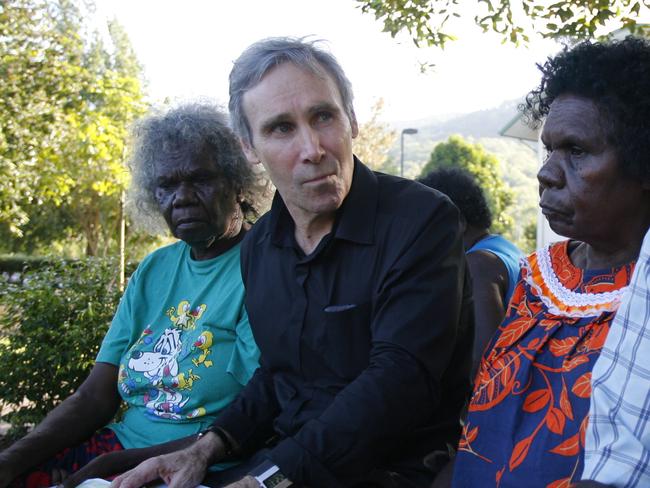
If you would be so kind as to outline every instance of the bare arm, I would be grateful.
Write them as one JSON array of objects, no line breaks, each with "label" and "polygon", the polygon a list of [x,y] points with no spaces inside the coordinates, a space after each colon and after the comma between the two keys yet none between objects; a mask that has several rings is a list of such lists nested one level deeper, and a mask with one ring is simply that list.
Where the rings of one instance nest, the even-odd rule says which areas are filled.
[{"label": "bare arm", "polygon": [[47,460],[66,447],[75,445],[87,439],[98,429],[110,421],[118,409],[120,399],[117,389],[117,380],[118,370],[116,366],[105,363],[97,363],[87,378],[77,391],[49,413],[45,419],[30,433],[0,453],[0,488],[7,486],[12,479],[29,469]]},{"label": "bare arm", "polygon": [[467,254],[467,259],[473,284],[472,288],[473,292],[475,312],[475,338],[473,354],[473,371],[476,371],[485,347],[505,316],[505,306],[503,302],[503,298],[508,287],[508,275],[506,267],[498,257],[487,251],[480,250]]}]

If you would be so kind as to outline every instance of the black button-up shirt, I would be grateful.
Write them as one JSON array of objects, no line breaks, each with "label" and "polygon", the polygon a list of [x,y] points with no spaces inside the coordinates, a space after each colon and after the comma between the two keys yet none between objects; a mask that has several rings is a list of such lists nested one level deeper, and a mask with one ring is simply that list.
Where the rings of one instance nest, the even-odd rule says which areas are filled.
[{"label": "black button-up shirt", "polygon": [[379,467],[410,476],[422,468],[421,458],[428,452],[456,442],[459,432],[459,413],[468,392],[473,330],[471,295],[468,287],[458,212],[446,197],[417,183],[373,172],[355,159],[352,187],[337,214],[333,229],[307,257],[295,242],[293,221],[277,193],[271,211],[260,219],[242,244],[242,273],[247,292],[246,303],[253,334],[261,351],[261,366],[235,402],[215,421],[243,445],[255,445],[273,429],[280,439],[268,456],[289,479],[316,487],[344,486],[346,481]]}]

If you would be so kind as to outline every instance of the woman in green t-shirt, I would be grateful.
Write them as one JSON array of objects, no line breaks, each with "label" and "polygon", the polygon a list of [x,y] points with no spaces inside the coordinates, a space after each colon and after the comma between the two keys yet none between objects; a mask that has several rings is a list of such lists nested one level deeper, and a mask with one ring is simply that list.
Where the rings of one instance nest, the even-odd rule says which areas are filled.
[{"label": "woman in green t-shirt", "polygon": [[[157,250],[144,259],[131,278],[88,378],[77,391],[51,412],[31,433],[0,453],[0,486],[53,486],[68,477],[67,485],[74,485],[89,477],[112,477],[151,456],[179,448],[212,423],[217,413],[235,397],[257,368],[259,356],[244,307],[244,293],[239,264],[239,246],[265,194],[266,184],[249,167],[234,134],[228,128],[225,115],[211,105],[191,104],[146,117],[136,125],[130,163],[132,178],[131,201],[135,219],[151,229],[167,229],[180,241]],[[124,401],[126,411],[119,421],[110,423]]]}]

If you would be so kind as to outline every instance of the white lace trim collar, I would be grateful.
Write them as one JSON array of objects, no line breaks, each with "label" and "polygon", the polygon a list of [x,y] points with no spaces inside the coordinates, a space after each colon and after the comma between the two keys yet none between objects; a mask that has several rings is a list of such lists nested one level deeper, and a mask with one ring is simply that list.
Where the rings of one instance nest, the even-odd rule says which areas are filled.
[{"label": "white lace trim collar", "polygon": [[[528,259],[524,260],[524,265],[527,270],[525,280],[533,289],[552,314],[574,317],[587,317],[618,310],[623,295],[627,289],[627,286],[612,291],[599,293],[577,293],[565,287],[560,281],[553,269],[550,252],[550,245],[537,251],[537,261],[542,280],[555,299],[546,296],[539,283],[535,283],[533,273]],[[565,305],[567,309],[562,309],[557,305],[558,300],[561,305]]]}]

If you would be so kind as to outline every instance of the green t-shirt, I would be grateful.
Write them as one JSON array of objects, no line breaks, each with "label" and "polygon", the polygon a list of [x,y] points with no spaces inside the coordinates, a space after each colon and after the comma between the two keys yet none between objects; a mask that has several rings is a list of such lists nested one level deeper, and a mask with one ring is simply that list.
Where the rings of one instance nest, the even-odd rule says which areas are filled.
[{"label": "green t-shirt", "polygon": [[182,241],[155,251],[144,259],[131,278],[96,360],[119,366],[118,389],[128,408],[120,422],[109,425],[125,448],[146,447],[194,434],[206,428],[220,410],[230,403],[250,378],[258,365],[259,352],[253,338],[244,306],[244,289],[241,277],[239,245],[215,258],[203,261],[191,259],[189,246]]}]

